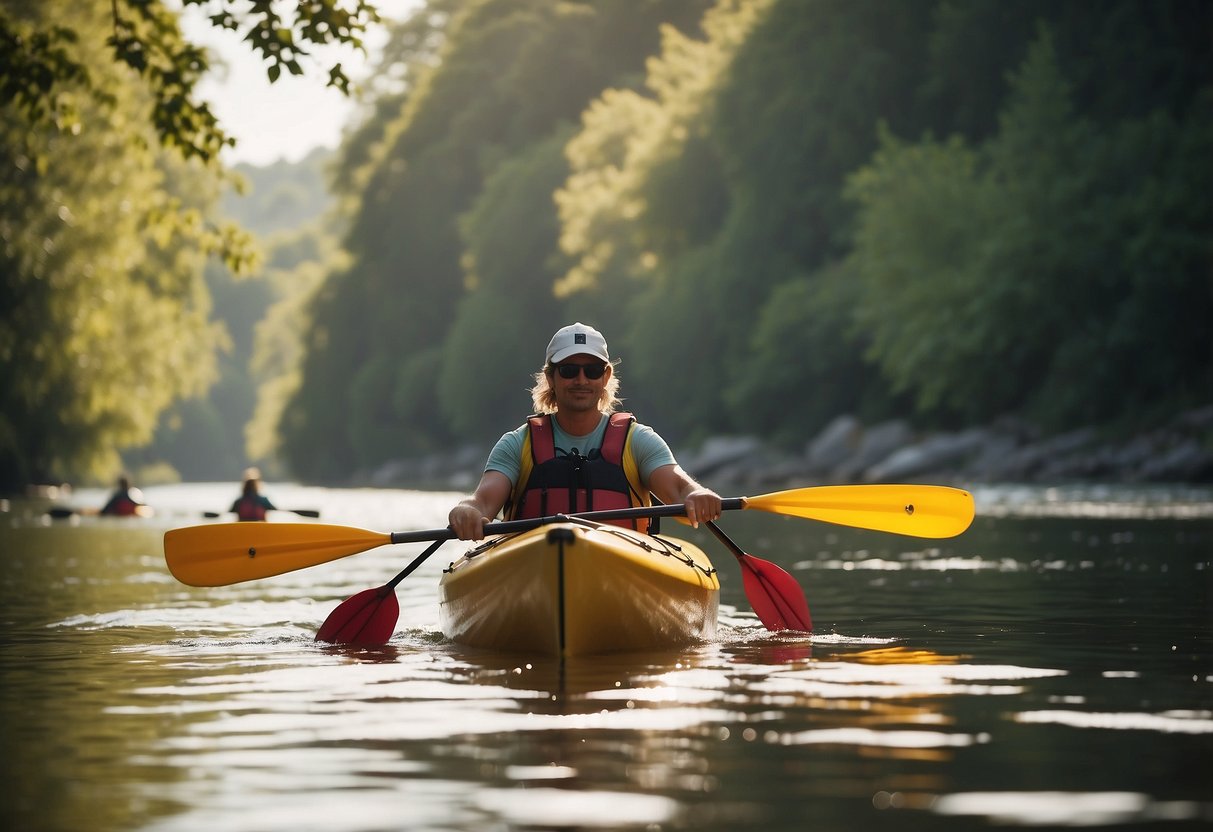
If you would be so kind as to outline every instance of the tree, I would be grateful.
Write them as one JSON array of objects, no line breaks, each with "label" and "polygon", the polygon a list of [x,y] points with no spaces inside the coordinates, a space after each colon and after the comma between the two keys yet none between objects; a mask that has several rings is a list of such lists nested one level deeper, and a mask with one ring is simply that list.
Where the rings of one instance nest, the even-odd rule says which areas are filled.
[{"label": "tree", "polygon": [[[78,473],[109,474],[117,465],[117,449],[149,439],[158,413],[176,398],[199,391],[214,378],[214,351],[223,336],[208,322],[209,300],[199,279],[205,252],[222,246],[217,232],[205,225],[200,209],[214,189],[214,179],[146,142],[150,135],[145,92],[126,69],[99,59],[100,38],[82,38],[77,49],[80,60],[90,65],[93,83],[110,91],[103,105],[84,95],[72,99],[80,127],[75,132],[41,129],[25,121],[19,108],[4,106],[0,130],[0,157],[9,161],[0,172],[0,232],[6,242],[0,254],[0,288],[7,300],[0,321],[0,357],[7,369],[0,410],[0,479],[6,487]],[[103,15],[76,15],[80,32],[104,32]],[[37,4],[36,15],[60,16],[64,3]]]},{"label": "tree", "polygon": [[564,324],[562,305],[550,291],[560,266],[552,261],[559,226],[551,194],[569,173],[563,150],[570,129],[566,128],[499,166],[486,182],[484,191],[459,224],[465,248],[464,266],[468,284],[452,321],[442,353],[437,390],[440,407],[454,431],[467,440],[491,441],[501,434],[503,414],[519,412],[530,406],[527,391],[532,375],[542,364],[542,332],[552,332]]},{"label": "tree", "polygon": [[1173,407],[1205,401],[1213,379],[1207,336],[1213,317],[1213,300],[1208,293],[1209,233],[1213,204],[1206,185],[1213,177],[1213,133],[1207,117],[1208,91],[1175,116],[1166,106],[1141,116],[1129,105],[1120,119],[1098,121],[1076,110],[1074,86],[1063,73],[1051,31],[1045,28],[1012,78],[997,134],[975,149],[962,140],[903,142],[887,136],[873,162],[852,178],[849,193],[861,208],[849,268],[863,286],[856,319],[873,336],[869,356],[896,387],[913,395],[920,411],[934,419],[988,420],[1007,413],[1025,414],[1052,428],[1133,418],[1166,402]]},{"label": "tree", "polygon": [[[809,281],[844,253],[851,210],[839,196],[844,177],[867,158],[876,145],[875,122],[882,113],[914,128],[920,123],[912,103],[933,3],[926,0],[896,3],[799,0],[765,3],[721,1],[704,17],[702,40],[666,29],[661,56],[649,63],[648,94],[610,89],[592,104],[568,149],[574,172],[557,196],[563,221],[562,248],[575,264],[557,288],[570,293],[595,291],[594,299],[610,306],[611,298],[633,298],[617,315],[626,324],[627,342],[639,359],[628,377],[628,392],[672,434],[742,429],[785,435],[813,430],[825,401],[841,403],[864,398],[820,392],[837,377],[821,352],[807,359],[793,351],[807,340],[796,338],[780,371],[760,360],[778,339],[755,329],[765,324],[791,330],[794,316],[806,332],[850,334],[850,322],[822,320],[842,308],[837,304],[767,310],[769,304],[829,296],[812,287],[773,294],[788,282]],[[714,370],[712,381],[670,368],[693,366],[709,359]],[[830,352],[846,355],[849,338]]]},{"label": "tree", "polygon": [[[162,144],[178,149],[184,157],[213,161],[223,147],[233,145],[206,104],[196,100],[195,87],[210,66],[207,52],[182,38],[177,13],[158,0],[111,0],[93,5],[95,10],[108,9],[109,36],[105,39],[109,60],[133,70],[143,81],[151,97],[150,119]],[[42,4],[36,1],[7,0],[0,9],[0,98],[33,126],[71,132],[78,123],[78,97],[82,92],[101,105],[113,100],[106,79],[95,71],[98,65],[81,59],[82,38],[95,38],[99,33],[74,25],[75,15],[39,16],[34,12]],[[182,7],[200,6],[214,27],[245,32],[244,40],[266,61],[269,80],[276,81],[284,70],[297,76],[304,71],[300,61],[311,47],[339,43],[362,47],[361,34],[380,17],[369,0],[350,0],[354,7],[347,11],[339,0],[297,0],[294,9],[266,0],[254,0],[244,12],[234,0],[180,0]],[[349,80],[339,63],[328,67],[329,84],[348,92]]]},{"label": "tree", "polygon": [[[202,274],[207,257],[220,255],[235,269],[247,269],[254,261],[250,239],[233,225],[209,219],[225,177],[217,153],[231,142],[193,90],[208,65],[208,55],[182,38],[176,11],[155,0],[110,0],[85,4],[63,0],[2,0],[0,10],[0,289],[6,300],[0,316],[0,355],[7,372],[0,394],[0,488],[14,489],[28,482],[82,476],[109,478],[120,463],[120,451],[149,442],[159,415],[174,402],[202,393],[216,378],[216,351],[226,343],[226,334],[210,320],[211,302]],[[312,45],[337,42],[358,45],[361,33],[376,18],[372,6],[359,0],[349,12],[334,0],[302,0],[286,13],[274,2],[253,2],[246,13],[227,0],[182,0],[210,12],[212,25],[244,30],[251,48],[265,57],[270,76],[302,71],[301,57]],[[329,69],[332,84],[346,85],[339,66]]]},{"label": "tree", "polygon": [[[592,4],[528,0],[477,0],[446,21],[441,60],[417,79],[397,116],[381,123],[381,148],[362,157],[370,163],[357,172],[363,186],[345,245],[354,257],[349,269],[330,276],[311,309],[313,323],[298,392],[288,407],[283,425],[284,447],[295,470],[308,477],[343,477],[393,456],[413,456],[452,440],[451,429],[438,403],[442,352],[467,290],[461,218],[473,208],[496,170],[575,121],[588,101],[608,85],[636,75],[656,47],[658,22],[674,19],[695,24],[704,0],[606,0]],[[330,450],[324,459],[313,453],[319,442]],[[516,239],[533,240],[531,230],[518,230]],[[344,409],[333,402],[357,403]]]}]

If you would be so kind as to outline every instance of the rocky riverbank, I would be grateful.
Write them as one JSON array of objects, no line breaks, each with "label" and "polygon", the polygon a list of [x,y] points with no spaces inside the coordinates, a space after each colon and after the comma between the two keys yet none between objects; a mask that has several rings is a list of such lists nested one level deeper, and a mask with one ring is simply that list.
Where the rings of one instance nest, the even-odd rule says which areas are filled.
[{"label": "rocky riverbank", "polygon": [[[1179,414],[1168,423],[1127,439],[1109,439],[1095,426],[1048,437],[1022,423],[1010,419],[991,426],[952,432],[919,432],[902,420],[865,425],[853,416],[839,416],[798,450],[791,451],[773,449],[756,436],[715,437],[696,449],[676,448],[681,465],[701,480],[718,488],[732,486],[757,492],[815,484],[894,482],[930,482],[939,484],[1104,482],[1111,483],[1213,483],[1213,405]],[[377,486],[436,487],[470,491],[478,479],[487,448],[465,448],[452,453],[389,463],[367,477]]]}]

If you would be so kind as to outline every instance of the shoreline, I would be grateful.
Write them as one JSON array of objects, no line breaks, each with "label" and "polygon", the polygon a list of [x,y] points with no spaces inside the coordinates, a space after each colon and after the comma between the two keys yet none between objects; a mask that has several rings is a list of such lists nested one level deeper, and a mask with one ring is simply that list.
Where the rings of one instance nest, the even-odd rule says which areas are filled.
[{"label": "shoreline", "polygon": [[[1213,483],[1213,404],[1181,413],[1167,423],[1125,439],[1107,439],[1096,425],[1050,436],[1009,418],[994,425],[949,432],[921,432],[900,419],[865,426],[855,416],[839,416],[806,443],[799,453],[773,448],[756,436],[714,436],[695,449],[675,449],[680,465],[697,479],[714,487],[735,486],[764,491],[815,484],[864,484],[880,482],[932,482],[938,484],[1059,483],[1204,485]],[[350,479],[349,483],[379,487],[434,487],[470,491],[478,480],[488,448],[469,447],[410,460],[395,460]]]}]

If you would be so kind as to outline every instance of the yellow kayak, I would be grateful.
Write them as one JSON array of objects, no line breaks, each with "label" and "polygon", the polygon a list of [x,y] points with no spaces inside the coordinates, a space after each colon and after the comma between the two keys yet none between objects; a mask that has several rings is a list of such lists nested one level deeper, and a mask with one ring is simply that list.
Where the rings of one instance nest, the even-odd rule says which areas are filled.
[{"label": "yellow kayak", "polygon": [[445,569],[439,586],[441,628],[448,638],[469,646],[567,657],[608,652],[652,650],[709,641],[715,637],[719,590],[717,573],[706,554],[690,543],[662,536],[651,536],[617,526],[583,521],[548,524],[526,532],[490,538]]}]

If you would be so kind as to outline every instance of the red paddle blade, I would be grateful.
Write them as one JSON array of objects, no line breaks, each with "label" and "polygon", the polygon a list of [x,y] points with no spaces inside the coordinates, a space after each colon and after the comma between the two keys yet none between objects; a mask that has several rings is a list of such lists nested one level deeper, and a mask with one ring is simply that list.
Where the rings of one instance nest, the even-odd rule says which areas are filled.
[{"label": "red paddle blade", "polygon": [[760,620],[767,629],[773,631],[789,630],[805,632],[812,632],[812,623],[807,601],[800,586],[793,577],[777,565],[745,553],[739,559],[742,568],[743,584],[747,598]]},{"label": "red paddle blade", "polygon": [[383,586],[362,591],[345,600],[330,614],[317,633],[315,640],[339,644],[376,645],[385,644],[393,634],[399,615],[399,607],[394,588]]}]

